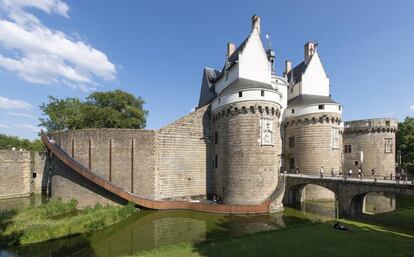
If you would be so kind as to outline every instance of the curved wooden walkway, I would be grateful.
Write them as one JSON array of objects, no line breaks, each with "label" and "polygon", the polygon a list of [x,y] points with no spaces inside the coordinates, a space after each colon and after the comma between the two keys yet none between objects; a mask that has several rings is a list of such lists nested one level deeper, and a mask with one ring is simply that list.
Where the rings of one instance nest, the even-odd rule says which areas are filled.
[{"label": "curved wooden walkway", "polygon": [[51,142],[46,134],[42,133],[41,138],[46,147],[53,155],[64,163],[74,171],[81,175],[81,176],[99,186],[125,200],[146,208],[161,210],[172,210],[177,209],[216,213],[241,214],[250,214],[265,213],[269,212],[269,207],[271,202],[283,194],[284,190],[284,181],[280,182],[272,195],[265,201],[259,205],[236,205],[201,203],[182,201],[155,200],[130,193],[115,185],[105,178],[100,176],[88,169],[68,155],[60,146],[55,143]]}]

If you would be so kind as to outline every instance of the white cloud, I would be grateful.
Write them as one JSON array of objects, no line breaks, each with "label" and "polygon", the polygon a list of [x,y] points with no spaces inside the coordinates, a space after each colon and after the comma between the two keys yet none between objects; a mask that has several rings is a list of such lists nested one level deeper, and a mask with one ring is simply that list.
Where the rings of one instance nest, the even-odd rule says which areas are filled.
[{"label": "white cloud", "polygon": [[58,83],[78,85],[76,88],[95,87],[97,79],[108,80],[113,80],[116,75],[116,66],[110,62],[105,54],[82,41],[71,37],[60,31],[51,29],[45,26],[33,15],[26,8],[38,9],[50,14],[54,13],[68,18],[68,13],[69,7],[62,0],[0,0],[0,11],[5,14],[0,16],[0,42],[10,54],[8,55],[0,53],[0,66],[4,69],[15,73],[24,80],[35,83],[46,84]]},{"label": "white cloud", "polygon": [[35,118],[37,117],[31,114],[26,113],[12,112],[6,112],[7,115],[19,117],[30,118]]},{"label": "white cloud", "polygon": [[15,127],[19,129],[30,130],[28,131],[35,132],[40,132],[40,128],[36,126],[34,126],[30,124],[16,124]]},{"label": "white cloud", "polygon": [[0,109],[25,109],[27,110],[32,108],[32,106],[30,103],[20,100],[14,100],[4,97],[0,96]]},{"label": "white cloud", "polygon": [[8,125],[4,124],[0,124],[0,128],[10,128]]},{"label": "white cloud", "polygon": [[409,106],[409,110],[412,111],[414,111],[414,105],[410,105],[412,106]]}]

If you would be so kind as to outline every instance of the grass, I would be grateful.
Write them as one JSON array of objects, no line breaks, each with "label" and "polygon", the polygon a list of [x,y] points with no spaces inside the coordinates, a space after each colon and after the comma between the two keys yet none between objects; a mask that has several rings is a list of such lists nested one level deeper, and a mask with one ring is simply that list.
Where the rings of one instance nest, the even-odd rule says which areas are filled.
[{"label": "grass", "polygon": [[35,207],[31,207],[19,210],[8,211],[0,214],[0,245],[8,245],[31,244],[74,235],[98,230],[119,222],[127,217],[135,211],[135,206],[132,204],[122,207],[118,206],[102,206],[98,204],[94,207],[79,211],[77,209],[77,201],[73,200],[68,203],[64,203],[60,200],[53,200],[45,204]]},{"label": "grass", "polygon": [[[378,215],[376,221],[374,216],[370,217],[370,221],[339,220],[341,223],[348,227],[351,231],[339,231],[332,228],[333,221],[309,223],[298,226],[289,227],[279,231],[271,231],[253,234],[240,237],[221,240],[206,241],[201,243],[187,243],[163,247],[156,250],[140,253],[130,257],[141,256],[147,257],[158,256],[180,257],[185,256],[191,257],[206,256],[210,257],[221,256],[277,256],[288,257],[292,256],[299,257],[317,256],[354,257],[362,256],[367,257],[412,257],[414,250],[414,226],[410,227],[410,233],[401,232],[404,227],[413,223],[414,209],[408,208],[389,213]],[[302,217],[301,212],[290,210],[286,214],[294,217]],[[387,221],[385,226],[381,225],[382,221]],[[375,224],[369,223],[375,220]]]}]

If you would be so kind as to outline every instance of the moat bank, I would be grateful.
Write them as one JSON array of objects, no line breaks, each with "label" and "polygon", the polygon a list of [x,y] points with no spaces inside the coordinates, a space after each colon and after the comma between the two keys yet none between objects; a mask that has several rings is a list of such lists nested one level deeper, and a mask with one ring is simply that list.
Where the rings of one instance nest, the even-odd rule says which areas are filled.
[{"label": "moat bank", "polygon": [[[285,254],[294,244],[297,249],[292,251],[296,253],[303,252],[301,256],[305,256],[308,248],[314,246],[330,248],[329,252],[336,251],[344,251],[343,247],[339,247],[341,240],[345,240],[344,245],[350,243],[344,239],[358,240],[362,237],[371,238],[373,244],[380,249],[386,245],[393,248],[390,244],[395,243],[400,249],[405,247],[405,238],[412,239],[394,232],[401,232],[393,217],[414,217],[413,209],[403,209],[412,211],[395,212],[396,215],[382,216],[385,220],[392,222],[386,226],[393,229],[377,230],[384,225],[371,226],[367,224],[376,224],[371,220],[366,220],[355,225],[349,225],[354,233],[339,233],[332,229],[332,224],[328,222],[333,219],[335,203],[325,203],[312,202],[301,205],[307,212],[287,207],[284,214],[239,216],[221,215],[187,211],[156,211],[144,210],[131,216],[122,222],[102,230],[69,238],[4,250],[0,252],[0,256],[22,257],[43,256],[96,256],[100,257],[113,256],[123,256],[144,253],[148,251],[158,250],[157,254],[168,256],[185,256],[189,254],[207,256],[225,256],[229,254],[236,256],[239,252],[230,252],[248,245],[253,250],[260,246],[264,248],[277,247],[273,249],[275,253],[281,252],[281,256],[290,256]],[[318,242],[317,237],[323,238],[324,242]],[[255,256],[256,252],[252,251],[248,256]],[[246,241],[253,241],[254,245],[249,245]],[[359,256],[354,251],[350,256]],[[380,216],[368,216],[372,219]],[[360,246],[360,242],[355,242],[356,246]],[[383,244],[384,240],[391,243]],[[155,253],[149,252],[149,257]],[[402,225],[409,228],[409,224]],[[329,243],[333,236],[333,243]],[[237,242],[233,246],[230,242]],[[318,211],[317,214],[310,213]],[[405,235],[409,232],[403,231]],[[267,243],[265,247],[262,242]]]}]

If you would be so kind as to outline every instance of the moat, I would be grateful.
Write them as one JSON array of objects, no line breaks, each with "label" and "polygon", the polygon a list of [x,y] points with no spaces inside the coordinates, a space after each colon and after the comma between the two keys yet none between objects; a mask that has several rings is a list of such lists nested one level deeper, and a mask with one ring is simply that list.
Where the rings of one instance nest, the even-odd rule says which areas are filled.
[{"label": "moat", "polygon": [[[335,202],[307,202],[297,206],[286,207],[283,213],[263,215],[228,215],[212,214],[190,211],[160,211],[144,210],[134,214],[125,220],[108,228],[95,232],[62,239],[24,246],[16,247],[0,251],[0,256],[15,257],[50,256],[94,256],[103,257],[132,255],[170,245],[176,245],[189,242],[195,244],[208,240],[232,238],[259,232],[307,226],[319,222],[328,222],[334,219],[336,215]],[[36,197],[13,200],[0,201],[0,210],[32,205],[41,204],[41,199]]]}]

